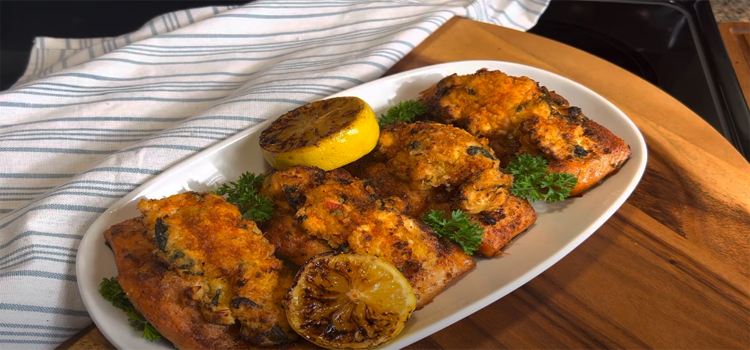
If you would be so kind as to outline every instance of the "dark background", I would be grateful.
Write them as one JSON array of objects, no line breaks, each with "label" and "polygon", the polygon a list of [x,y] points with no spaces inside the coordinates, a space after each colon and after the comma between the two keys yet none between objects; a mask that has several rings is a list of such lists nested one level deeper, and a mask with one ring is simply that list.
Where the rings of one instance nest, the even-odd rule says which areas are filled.
[{"label": "dark background", "polygon": [[167,12],[209,6],[243,5],[252,1],[240,1],[106,1],[13,1],[1,0],[0,5],[0,91],[9,88],[23,73],[27,65],[34,38],[38,36],[46,36],[62,38],[93,38],[123,35],[136,30],[153,18]]}]

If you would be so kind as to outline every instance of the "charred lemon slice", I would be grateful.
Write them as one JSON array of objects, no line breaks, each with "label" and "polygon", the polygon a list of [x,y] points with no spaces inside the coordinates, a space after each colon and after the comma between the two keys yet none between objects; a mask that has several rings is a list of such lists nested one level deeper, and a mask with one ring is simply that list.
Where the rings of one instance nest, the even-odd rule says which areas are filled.
[{"label": "charred lemon slice", "polygon": [[287,299],[286,312],[289,323],[297,333],[319,346],[336,349],[362,349],[374,347],[387,341],[400,333],[416,306],[416,298],[408,281],[395,267],[385,260],[370,255],[335,253],[323,253],[312,258],[301,268],[296,277],[296,282],[290,290]]},{"label": "charred lemon slice", "polygon": [[376,145],[379,135],[379,128],[376,117],[371,107],[364,101],[356,97],[338,97],[310,103],[284,114],[260,134],[260,145],[265,158],[275,169],[283,169],[295,165],[315,166],[327,171],[343,166],[360,158],[371,151]]}]

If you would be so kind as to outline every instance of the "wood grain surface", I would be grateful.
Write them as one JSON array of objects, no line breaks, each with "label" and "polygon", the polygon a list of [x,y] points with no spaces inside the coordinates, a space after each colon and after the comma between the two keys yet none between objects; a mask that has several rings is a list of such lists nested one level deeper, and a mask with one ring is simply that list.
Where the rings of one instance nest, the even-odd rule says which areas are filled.
[{"label": "wood grain surface", "polygon": [[732,22],[719,24],[720,32],[724,43],[731,60],[746,101],[750,107],[750,23]]},{"label": "wood grain surface", "polygon": [[[632,119],[643,133],[649,148],[648,167],[641,182],[631,197],[597,232],[550,269],[504,298],[445,329],[408,347],[412,349],[591,348],[746,349],[750,348],[750,165],[711,127],[686,107],[654,86],[624,70],[582,51],[530,34],[454,17],[390,70],[389,74],[429,65],[460,60],[499,60],[521,63],[553,72],[583,84],[612,102]],[[94,326],[60,346],[65,349],[112,348]]]}]

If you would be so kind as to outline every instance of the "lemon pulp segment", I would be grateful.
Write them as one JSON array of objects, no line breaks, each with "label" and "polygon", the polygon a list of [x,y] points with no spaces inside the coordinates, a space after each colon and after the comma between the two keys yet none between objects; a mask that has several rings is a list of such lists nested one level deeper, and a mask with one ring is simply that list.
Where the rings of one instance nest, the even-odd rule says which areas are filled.
[{"label": "lemon pulp segment", "polygon": [[376,145],[379,135],[379,128],[376,117],[371,107],[364,101],[356,97],[347,96],[316,101],[293,110],[281,116],[261,133],[260,144],[263,155],[274,168],[283,169],[295,165],[316,166],[324,170],[331,170],[353,162],[371,151]]},{"label": "lemon pulp segment", "polygon": [[362,349],[374,347],[391,339],[401,332],[416,305],[416,298],[406,278],[390,263],[377,257],[361,254],[325,253],[312,258],[298,273],[295,284],[289,292],[286,311],[288,320],[295,331],[313,343],[327,348],[344,349]]}]

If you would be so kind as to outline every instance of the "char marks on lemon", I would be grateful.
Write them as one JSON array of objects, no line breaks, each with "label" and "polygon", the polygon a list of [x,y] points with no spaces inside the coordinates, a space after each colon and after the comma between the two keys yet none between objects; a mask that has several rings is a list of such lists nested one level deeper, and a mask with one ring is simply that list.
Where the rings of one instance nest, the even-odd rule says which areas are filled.
[{"label": "char marks on lemon", "polygon": [[377,346],[389,340],[400,333],[415,308],[416,298],[408,281],[393,265],[384,260],[371,255],[351,253],[328,252],[317,256],[302,266],[288,295],[287,304],[287,315],[293,328],[306,339],[327,348],[364,349]]},{"label": "char marks on lemon", "polygon": [[264,157],[274,168],[282,169],[295,165],[316,166],[328,171],[352,162],[371,151],[377,141],[379,129],[376,117],[371,107],[364,101],[356,97],[346,96],[316,101],[302,106],[283,115],[261,132],[259,143]]}]

